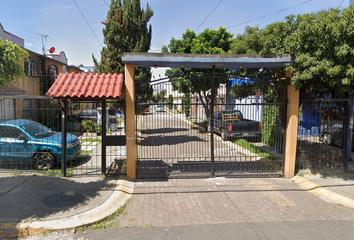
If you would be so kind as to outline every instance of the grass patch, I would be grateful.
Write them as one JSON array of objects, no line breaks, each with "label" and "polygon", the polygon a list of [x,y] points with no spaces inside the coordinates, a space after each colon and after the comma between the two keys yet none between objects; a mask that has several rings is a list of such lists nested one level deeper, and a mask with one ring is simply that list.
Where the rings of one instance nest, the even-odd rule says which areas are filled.
[{"label": "grass patch", "polygon": [[80,139],[80,143],[83,144],[81,143],[88,142],[93,143],[97,142],[97,145],[101,143],[102,141],[102,139],[98,138],[83,138],[85,139]]},{"label": "grass patch", "polygon": [[[109,216],[105,219],[92,224],[87,225],[78,227],[74,229],[75,231],[75,233],[83,232],[89,230],[103,229],[112,228],[121,228],[118,218],[124,211],[129,204],[131,200],[130,198],[126,203],[115,212]],[[132,217],[128,220],[131,221]],[[132,222],[134,220],[133,218]]]},{"label": "grass patch", "polygon": [[298,173],[298,176],[303,177],[304,175],[302,173]]},{"label": "grass patch", "polygon": [[255,146],[244,139],[237,139],[234,143],[243,148],[248,150],[252,153],[256,154],[260,156],[265,157],[271,160],[277,160],[277,158],[272,156],[272,155],[261,148]]},{"label": "grass patch", "polygon": [[92,150],[88,151],[86,150],[82,150],[79,158],[78,156],[79,159],[82,155],[84,157],[85,157],[89,155],[94,151]]},{"label": "grass patch", "polygon": [[17,171],[9,173],[14,176],[17,176],[21,174],[23,172],[18,172]]}]

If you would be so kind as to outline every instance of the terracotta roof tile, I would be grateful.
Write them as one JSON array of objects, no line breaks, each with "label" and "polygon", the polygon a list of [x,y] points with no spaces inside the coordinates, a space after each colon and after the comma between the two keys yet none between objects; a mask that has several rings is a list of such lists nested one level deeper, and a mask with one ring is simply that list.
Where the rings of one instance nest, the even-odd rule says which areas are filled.
[{"label": "terracotta roof tile", "polygon": [[97,98],[109,99],[120,98],[122,91],[124,78],[123,74],[114,74],[108,73],[110,74],[101,73],[103,74],[95,73],[97,74],[89,73],[91,74],[83,73],[61,73],[46,94],[48,96],[53,98],[57,98],[88,99],[99,99]]}]

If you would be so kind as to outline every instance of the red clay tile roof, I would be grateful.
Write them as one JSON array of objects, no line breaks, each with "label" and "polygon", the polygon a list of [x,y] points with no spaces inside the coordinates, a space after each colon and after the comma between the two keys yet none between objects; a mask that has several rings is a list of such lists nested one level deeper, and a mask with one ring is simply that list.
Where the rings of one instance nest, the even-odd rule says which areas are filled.
[{"label": "red clay tile roof", "polygon": [[80,99],[84,100],[87,99],[111,99],[120,98],[122,91],[124,78],[123,74],[109,74],[101,73],[103,74],[95,73],[97,74],[89,73],[91,74],[83,73],[61,73],[46,94],[48,96],[53,98]]}]

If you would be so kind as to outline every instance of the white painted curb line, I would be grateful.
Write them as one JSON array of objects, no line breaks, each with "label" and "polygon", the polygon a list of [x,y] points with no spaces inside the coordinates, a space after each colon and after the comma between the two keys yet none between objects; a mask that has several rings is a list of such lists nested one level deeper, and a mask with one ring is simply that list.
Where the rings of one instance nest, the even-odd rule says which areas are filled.
[{"label": "white painted curb line", "polygon": [[297,176],[296,176],[291,179],[296,183],[297,183],[299,187],[305,190],[310,192],[315,195],[320,197],[328,201],[348,207],[354,209],[354,199],[352,199],[327,189],[303,177]]}]

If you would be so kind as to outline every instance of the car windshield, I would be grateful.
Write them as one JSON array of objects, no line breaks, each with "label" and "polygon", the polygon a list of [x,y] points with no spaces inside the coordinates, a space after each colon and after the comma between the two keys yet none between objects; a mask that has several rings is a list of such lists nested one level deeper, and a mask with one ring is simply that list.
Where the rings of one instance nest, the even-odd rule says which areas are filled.
[{"label": "car windshield", "polygon": [[28,123],[30,124],[22,125],[21,128],[23,129],[33,137],[38,138],[42,138],[50,136],[54,134],[55,134],[55,132],[48,128],[40,124],[36,123]]}]

